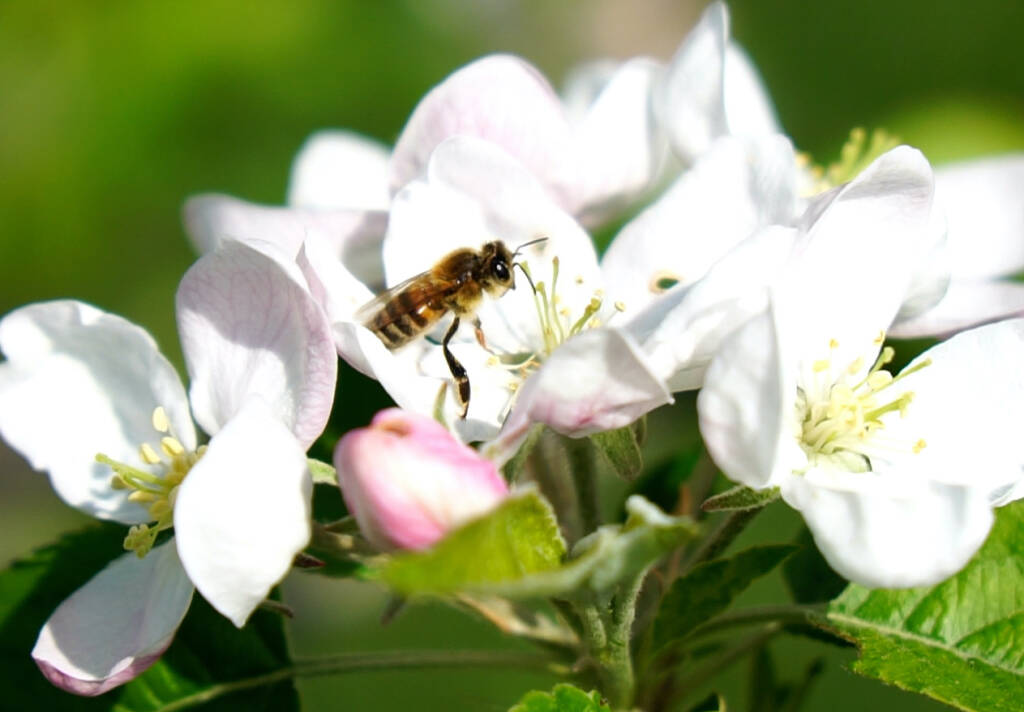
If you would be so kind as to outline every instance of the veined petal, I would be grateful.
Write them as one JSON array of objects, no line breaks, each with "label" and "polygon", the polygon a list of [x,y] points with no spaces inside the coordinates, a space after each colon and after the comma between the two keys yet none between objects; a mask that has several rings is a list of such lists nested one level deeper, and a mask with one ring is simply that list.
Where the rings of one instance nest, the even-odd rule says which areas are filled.
[{"label": "veined petal", "polygon": [[402,132],[392,156],[391,171],[391,187],[393,194],[423,173],[433,150],[447,138],[459,135],[478,137],[498,145],[521,162],[567,207],[571,194],[565,175],[571,164],[569,159],[570,133],[559,99],[543,76],[532,66],[520,58],[507,55],[492,55],[476,61],[458,70],[429,92],[419,103]]},{"label": "veined petal", "polygon": [[151,336],[137,325],[84,303],[68,300],[32,304],[9,313],[0,323],[0,346],[8,360],[0,365],[0,433],[10,445],[28,459],[35,469],[47,471],[58,495],[68,504],[96,517],[134,523],[150,519],[142,507],[126,500],[126,491],[111,488],[111,468],[94,460],[99,452],[115,460],[147,469],[138,452],[142,442],[156,443],[160,436],[151,426],[154,408],[163,405],[178,439],[188,448],[195,448],[195,433],[183,387],[174,367],[159,352]]},{"label": "veined petal", "polygon": [[726,43],[724,59],[723,98],[726,120],[730,135],[748,138],[758,138],[780,133],[781,129],[768,93],[754,65],[745,51],[734,42],[730,41]]},{"label": "veined petal", "polygon": [[627,335],[615,329],[604,328],[586,331],[565,342],[546,360],[539,371],[528,379],[518,394],[514,406],[497,439],[485,449],[488,456],[502,463],[515,454],[534,423],[542,423],[566,435],[581,437],[597,432],[624,427],[659,406],[672,402],[672,398],[664,383],[652,372],[640,350]]},{"label": "veined petal", "polygon": [[191,602],[193,587],[181,566],[175,545],[173,540],[151,550],[141,561],[132,551],[121,555],[62,603],[50,617],[39,634],[31,655],[49,682],[67,691],[80,695],[95,696],[133,679],[152,665],[169,645]]},{"label": "veined petal", "polygon": [[944,207],[948,217],[950,261],[956,278],[985,277],[1007,275],[1024,270],[1024,207],[1020,197],[1024,192],[1024,152],[952,164],[936,169],[936,203]]},{"label": "veined petal", "polygon": [[645,58],[637,58],[624,63],[597,95],[582,120],[574,126],[574,145],[577,156],[577,197],[574,201],[587,216],[599,219],[648,187],[658,173],[665,157],[665,139],[655,120],[650,101],[651,89],[661,68],[656,61]]},{"label": "veined petal", "polygon": [[652,205],[625,226],[606,251],[601,264],[610,293],[629,307],[630,312],[644,308],[665,290],[657,284],[664,279],[683,286],[694,283],[734,246],[768,221],[781,223],[792,219],[795,205],[795,158],[787,139],[780,136],[768,140],[781,146],[759,152],[758,160],[753,160],[748,147],[737,139],[721,138]]},{"label": "veined petal", "polygon": [[332,130],[318,132],[309,137],[300,149],[293,162],[289,186],[287,204],[296,207],[322,209],[387,210],[390,200],[388,177],[390,149],[380,142],[350,131]]},{"label": "veined petal", "polygon": [[261,396],[307,448],[323,430],[333,401],[337,362],[334,345],[325,314],[307,290],[297,265],[281,262],[240,242],[229,242],[196,262],[183,278],[177,294],[178,324],[191,381],[190,396],[195,419],[210,435],[219,431],[251,395]]},{"label": "veined petal", "polygon": [[723,83],[729,19],[725,3],[713,2],[704,12],[700,20],[687,36],[671,61],[660,90],[656,95],[655,104],[674,150],[685,161],[692,161],[707,149],[713,140],[727,133]]},{"label": "veined petal", "polygon": [[310,537],[310,503],[312,484],[303,447],[263,402],[257,398],[247,401],[240,410],[211,440],[207,450],[180,486],[173,515],[178,552],[188,576],[210,604],[239,627],[290,569],[294,556],[304,548]]},{"label": "veined petal", "polygon": [[[312,234],[320,236],[334,246],[336,250],[350,249],[375,237],[379,241],[383,235],[386,224],[386,213],[382,211],[349,209],[319,210],[258,205],[229,196],[216,194],[204,194],[188,198],[183,209],[183,221],[187,233],[200,254],[210,253],[224,240],[245,242],[260,250],[267,244],[276,246],[284,260],[294,260],[305,238]],[[270,251],[271,256],[277,256],[276,252]]]},{"label": "veined petal", "polygon": [[936,306],[913,318],[897,322],[888,332],[889,337],[900,338],[942,337],[981,324],[1011,317],[1024,316],[1024,284],[1015,282],[980,279],[972,280],[953,279],[942,299]]},{"label": "veined petal", "polygon": [[792,412],[796,391],[793,375],[786,368],[789,358],[783,350],[771,308],[767,309],[726,338],[708,369],[697,402],[700,430],[709,453],[728,478],[755,489],[771,487],[784,480],[800,460],[799,450],[789,432],[786,414]]},{"label": "veined petal", "polygon": [[899,588],[930,585],[943,580],[962,568],[982,544],[994,520],[986,492],[976,488],[938,483],[903,472],[886,471],[855,473],[825,472],[818,469],[787,479],[782,488],[783,499],[802,513],[822,554],[832,567],[847,579],[869,587]]},{"label": "veined petal", "polygon": [[623,327],[642,347],[654,372],[667,381],[673,392],[700,388],[707,366],[725,338],[734,330],[767,308],[769,288],[789,258],[799,234],[795,228],[771,227],[763,230],[743,241],[711,268],[701,280],[688,287],[676,287],[661,295]]}]

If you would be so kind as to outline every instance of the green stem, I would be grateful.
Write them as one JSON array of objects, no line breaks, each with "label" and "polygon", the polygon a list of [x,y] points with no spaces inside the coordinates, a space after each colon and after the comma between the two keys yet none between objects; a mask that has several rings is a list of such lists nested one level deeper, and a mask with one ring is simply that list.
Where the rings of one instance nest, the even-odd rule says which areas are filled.
[{"label": "green stem", "polygon": [[565,450],[569,469],[575,486],[582,532],[585,535],[596,530],[601,520],[600,516],[599,493],[597,484],[599,455],[597,449],[588,437],[575,439],[562,436],[561,441]]},{"label": "green stem", "polygon": [[621,587],[605,609],[591,602],[580,607],[580,617],[583,624],[584,640],[588,654],[595,664],[602,692],[614,709],[629,709],[634,701],[636,684],[631,649],[632,625],[635,619],[636,603],[646,573],[646,569]]},{"label": "green stem", "polygon": [[159,708],[156,712],[173,712],[190,708],[230,694],[273,684],[290,678],[319,676],[371,670],[386,670],[449,667],[482,667],[499,666],[553,669],[555,662],[552,658],[541,657],[534,653],[526,653],[470,650],[466,651],[396,651],[353,653],[301,661],[297,661],[292,665],[246,679],[215,684],[206,689],[179,699]]}]

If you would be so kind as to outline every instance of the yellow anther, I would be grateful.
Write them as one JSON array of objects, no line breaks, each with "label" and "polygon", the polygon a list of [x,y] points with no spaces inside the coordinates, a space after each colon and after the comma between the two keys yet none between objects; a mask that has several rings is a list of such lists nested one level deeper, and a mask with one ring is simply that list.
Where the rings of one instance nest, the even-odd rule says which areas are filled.
[{"label": "yellow anther", "polygon": [[614,304],[615,309],[620,312],[624,312],[626,310],[626,306],[624,302],[620,301],[616,301]]},{"label": "yellow anther", "polygon": [[873,343],[878,346],[881,346],[885,339],[885,330],[880,330],[875,338],[874,337]]},{"label": "yellow anther", "polygon": [[162,433],[167,433],[170,429],[170,423],[165,410],[162,406],[158,406],[152,413],[152,425],[155,430]]},{"label": "yellow anther", "polygon": [[127,500],[138,503],[146,503],[154,501],[158,498],[154,493],[141,490],[137,490],[128,495]]},{"label": "yellow anther", "polygon": [[166,436],[161,439],[161,448],[169,457],[176,457],[184,454],[185,450],[184,446],[175,438],[168,436]]},{"label": "yellow anther", "polygon": [[143,443],[139,450],[141,459],[146,463],[152,465],[160,463],[161,459],[159,455],[149,443]]},{"label": "yellow anther", "polygon": [[829,342],[829,346],[830,350],[834,350],[838,348],[839,344],[839,343],[836,339],[832,338]]},{"label": "yellow anther", "polygon": [[813,363],[812,368],[815,373],[819,373],[829,369],[831,361],[827,359],[821,359],[823,360],[818,360]]},{"label": "yellow anther", "polygon": [[596,300],[600,300],[604,295],[604,290],[602,289],[595,289],[594,292],[594,297],[592,300],[592,302]]},{"label": "yellow anther", "polygon": [[881,370],[883,371],[876,371],[868,376],[867,383],[870,388],[874,390],[878,390],[893,382],[893,376],[887,371]]},{"label": "yellow anther", "polygon": [[927,445],[926,441],[924,439],[920,439],[913,445],[913,453],[918,454],[923,451]]},{"label": "yellow anther", "polygon": [[581,275],[577,275],[574,280],[577,285],[582,285],[584,282],[584,277]]}]

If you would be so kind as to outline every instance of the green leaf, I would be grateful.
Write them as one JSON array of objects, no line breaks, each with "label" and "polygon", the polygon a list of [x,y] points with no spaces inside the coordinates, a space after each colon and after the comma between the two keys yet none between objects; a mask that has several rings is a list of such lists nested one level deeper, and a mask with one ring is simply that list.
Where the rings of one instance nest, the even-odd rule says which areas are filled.
[{"label": "green leaf", "polygon": [[555,686],[550,693],[535,690],[527,693],[509,712],[611,712],[610,708],[602,702],[600,694],[596,691],[586,693],[571,684],[562,683]]},{"label": "green leaf", "polygon": [[594,445],[603,455],[617,475],[628,481],[635,479],[640,474],[643,464],[641,452],[637,437],[637,431],[630,425],[619,429],[595,433],[589,437]]},{"label": "green leaf", "polygon": [[482,591],[521,579],[526,575],[558,568],[567,551],[550,505],[536,490],[530,489],[508,499],[494,511],[463,526],[447,536],[430,550],[397,554],[376,571],[380,579],[400,593],[449,593],[459,591]]},{"label": "green leaf", "polygon": [[657,651],[669,644],[683,639],[699,625],[706,622],[726,610],[733,600],[756,579],[772,570],[794,551],[795,547],[788,545],[771,545],[748,549],[728,559],[718,559],[701,564],[674,583],[664,597],[653,625],[653,650]]},{"label": "green leaf", "polygon": [[308,458],[307,463],[314,484],[322,484],[338,487],[337,473],[336,469],[330,464],[313,458]]},{"label": "green leaf", "polygon": [[764,490],[756,490],[743,486],[737,486],[731,489],[707,499],[702,505],[702,509],[707,512],[722,511],[747,511],[761,508],[780,498],[778,488],[772,488]]},{"label": "green leaf", "polygon": [[602,592],[638,573],[696,534],[697,528],[688,518],[669,517],[641,497],[630,497],[627,503],[628,518],[623,525],[606,525],[576,544],[571,560],[563,564],[565,550],[549,505],[535,490],[509,499],[495,512],[454,532],[428,552],[399,554],[377,571],[378,577],[402,594],[464,592],[500,595],[512,598],[563,597],[579,590]]},{"label": "green leaf", "polygon": [[[39,630],[55,608],[68,596],[121,553],[126,527],[112,524],[97,524],[70,534],[16,562],[0,574],[0,683],[4,692],[3,705],[11,709],[80,710],[115,710],[119,712],[152,712],[176,705],[173,709],[187,709],[189,696],[206,696],[218,691],[224,683],[244,681],[290,666],[280,616],[259,610],[241,632],[197,595],[173,643],[157,663],[134,681],[94,698],[82,698],[55,688],[44,679],[29,655]],[[289,679],[221,698],[204,706],[203,710],[298,710],[297,696]]]},{"label": "green leaf", "polygon": [[860,649],[860,659],[852,665],[855,672],[931,697],[964,710],[995,712],[1019,710],[1024,696],[1024,549],[1020,545],[1024,524],[1024,502],[1018,502],[999,509],[994,527],[982,549],[962,571],[934,587],[902,590],[870,590],[852,584],[829,607],[828,622],[840,633],[854,641]]}]

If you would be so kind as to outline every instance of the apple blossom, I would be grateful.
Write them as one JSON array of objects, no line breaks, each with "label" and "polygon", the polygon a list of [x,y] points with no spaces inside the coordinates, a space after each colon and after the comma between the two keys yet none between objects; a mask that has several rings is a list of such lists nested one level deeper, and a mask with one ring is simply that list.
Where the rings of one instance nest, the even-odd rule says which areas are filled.
[{"label": "apple blossom", "polygon": [[[698,402],[701,431],[713,459],[728,477],[755,489],[778,488],[784,500],[802,513],[824,557],[842,575],[865,586],[904,587],[935,583],[961,568],[980,545],[992,522],[991,508],[1020,482],[1022,461],[1012,432],[1024,387],[1016,366],[1024,352],[1024,321],[1007,322],[965,333],[925,353],[896,376],[885,370],[893,351],[882,347],[885,333],[912,285],[914,265],[931,248],[931,174],[919,153],[897,148],[903,159],[871,170],[885,172],[876,183],[851,184],[795,236],[794,254],[770,289],[766,307],[727,337],[710,364]],[[983,417],[996,408],[1000,418]]]},{"label": "apple blossom", "polygon": [[382,550],[428,548],[454,528],[489,511],[508,495],[508,488],[494,464],[454,438],[449,431],[433,419],[396,409],[378,412],[368,428],[350,431],[337,444],[334,458],[340,488],[350,511],[368,540]]},{"label": "apple blossom", "polygon": [[[192,383],[188,397],[175,371],[144,330],[119,317],[78,301],[58,301],[27,305],[0,319],[0,346],[8,359],[0,365],[0,434],[36,468],[47,472],[56,491],[67,503],[97,517],[130,524],[123,554],[66,600],[44,625],[32,654],[49,681],[76,694],[97,695],[136,676],[153,663],[168,646],[189,605],[195,587],[218,610],[239,627],[289,569],[293,558],[308,542],[311,482],[304,452],[325,426],[333,395],[337,363],[327,325],[296,274],[290,274],[276,261],[242,243],[227,243],[197,262],[181,281],[177,301],[179,329]],[[200,446],[189,408],[211,439]],[[158,534],[173,527],[174,538],[158,541]]]}]

